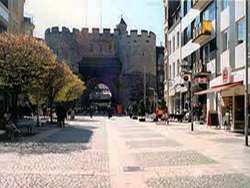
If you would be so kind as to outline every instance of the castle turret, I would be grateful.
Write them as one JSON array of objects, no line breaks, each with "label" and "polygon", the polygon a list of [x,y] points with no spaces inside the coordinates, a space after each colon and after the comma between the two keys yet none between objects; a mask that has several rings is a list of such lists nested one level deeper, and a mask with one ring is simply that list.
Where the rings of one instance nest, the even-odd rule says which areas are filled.
[{"label": "castle turret", "polygon": [[118,28],[119,34],[125,34],[127,30],[127,25],[123,18],[122,17],[120,23],[116,26],[117,30]]}]

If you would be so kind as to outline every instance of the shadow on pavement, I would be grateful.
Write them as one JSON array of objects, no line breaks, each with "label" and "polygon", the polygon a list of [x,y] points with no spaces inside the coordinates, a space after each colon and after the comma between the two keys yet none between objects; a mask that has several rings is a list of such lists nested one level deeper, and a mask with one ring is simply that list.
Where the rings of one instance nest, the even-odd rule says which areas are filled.
[{"label": "shadow on pavement", "polygon": [[92,149],[86,145],[90,142],[92,135],[93,137],[93,129],[95,129],[95,127],[81,127],[75,126],[73,127],[67,127],[54,134],[51,135],[39,141],[29,141],[29,142],[24,140],[23,142],[8,142],[0,144],[0,153],[11,153],[15,152],[21,155],[39,155],[55,153],[56,154],[61,154],[75,152],[80,152],[83,150]]}]

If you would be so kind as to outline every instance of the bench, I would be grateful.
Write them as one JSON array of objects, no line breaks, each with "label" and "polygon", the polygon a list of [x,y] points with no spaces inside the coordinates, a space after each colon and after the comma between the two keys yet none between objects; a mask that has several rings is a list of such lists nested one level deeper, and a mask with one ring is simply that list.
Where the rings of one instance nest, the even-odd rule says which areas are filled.
[{"label": "bench", "polygon": [[23,128],[27,128],[28,134],[31,135],[32,133],[32,129],[35,125],[35,123],[34,119],[30,118],[28,119],[19,119],[18,122],[18,127],[19,129]]}]

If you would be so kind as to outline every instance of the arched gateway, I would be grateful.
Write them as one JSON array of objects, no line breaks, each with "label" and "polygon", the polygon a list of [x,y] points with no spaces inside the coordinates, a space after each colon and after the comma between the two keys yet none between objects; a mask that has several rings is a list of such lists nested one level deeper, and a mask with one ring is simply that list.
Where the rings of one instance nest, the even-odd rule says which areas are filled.
[{"label": "arched gateway", "polygon": [[74,28],[72,32],[64,26],[60,32],[58,27],[54,27],[51,29],[47,29],[45,33],[45,40],[48,45],[61,60],[66,60],[71,68],[75,73],[80,75],[87,85],[87,89],[91,90],[91,86],[102,82],[110,88],[112,95],[112,99],[114,103],[120,104],[125,108],[131,105],[135,101],[140,100],[143,96],[144,84],[146,84],[146,94],[148,99],[153,100],[153,92],[148,89],[151,88],[156,88],[156,37],[154,33],[143,30],[139,32],[136,30],[132,30],[128,34],[126,22],[122,19],[112,34],[110,29],[104,29],[101,34],[98,28],[93,28],[91,34],[87,28],[83,28],[81,31]]}]

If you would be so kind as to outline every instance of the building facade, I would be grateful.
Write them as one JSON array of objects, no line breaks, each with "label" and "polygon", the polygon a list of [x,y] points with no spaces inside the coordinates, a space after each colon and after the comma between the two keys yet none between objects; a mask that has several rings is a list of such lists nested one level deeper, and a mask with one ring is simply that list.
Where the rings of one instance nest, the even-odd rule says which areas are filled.
[{"label": "building facade", "polygon": [[[167,78],[165,84],[170,86],[168,94],[169,96],[169,103],[170,113],[182,113],[191,109],[190,103],[191,99],[191,86],[193,91],[192,103],[194,107],[199,107],[201,112],[198,117],[211,124],[210,114],[216,114],[218,117],[218,124],[223,125],[227,124],[232,130],[242,129],[244,124],[244,82],[245,50],[245,38],[246,34],[245,29],[246,22],[245,13],[245,1],[233,1],[225,0],[221,1],[211,0],[204,1],[200,0],[193,1],[185,0],[179,0],[177,4],[169,3],[166,7],[168,14],[168,28],[165,29],[165,37],[168,54],[164,56],[167,62],[165,69],[169,69],[169,78]],[[183,72],[184,65],[188,65],[191,73],[189,79],[183,80],[183,76],[178,75]]]},{"label": "building facade", "polygon": [[8,32],[14,34],[25,34],[31,36],[33,36],[33,32],[35,28],[35,27],[30,18],[28,18],[24,17],[24,6],[25,0],[0,0],[0,33],[3,32]]},{"label": "building facade", "polygon": [[156,37],[154,33],[143,30],[140,33],[136,30],[131,30],[129,35],[127,29],[127,25],[122,18],[113,33],[111,33],[110,29],[104,29],[102,34],[98,28],[93,28],[91,33],[88,28],[83,28],[82,30],[74,29],[72,33],[68,28],[63,27],[61,32],[58,27],[46,30],[45,35],[45,40],[48,45],[61,60],[66,60],[73,71],[82,76],[87,86],[90,81],[94,79],[98,82],[106,84],[110,89],[115,102],[122,105],[127,108],[132,102],[143,98],[144,94],[144,90],[146,90],[146,96],[153,99],[152,92],[148,89],[151,87],[156,90]]},{"label": "building facade", "polygon": [[164,99],[164,47],[156,47],[156,69],[157,89],[158,99]]}]

